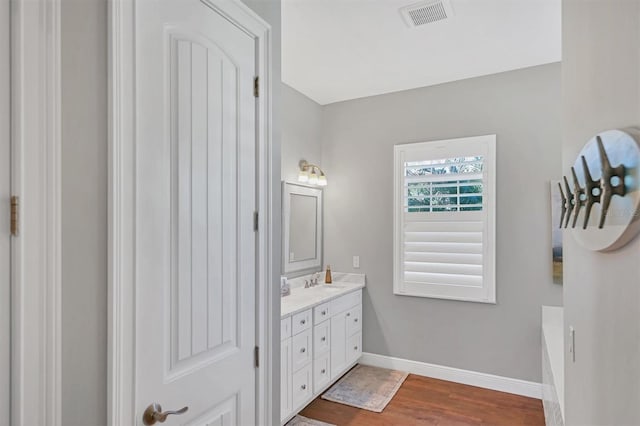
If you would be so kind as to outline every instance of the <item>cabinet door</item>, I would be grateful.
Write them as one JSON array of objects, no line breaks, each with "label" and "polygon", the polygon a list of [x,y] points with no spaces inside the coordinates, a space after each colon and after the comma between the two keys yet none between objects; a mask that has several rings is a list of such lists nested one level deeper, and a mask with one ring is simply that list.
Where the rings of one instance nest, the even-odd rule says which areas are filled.
[{"label": "cabinet door", "polygon": [[291,338],[281,341],[281,420],[284,420],[291,412],[292,408],[292,353]]},{"label": "cabinet door", "polygon": [[292,357],[293,371],[295,372],[311,362],[313,356],[312,331],[313,330],[309,329],[292,337]]},{"label": "cabinet door", "polygon": [[317,358],[325,354],[330,351],[330,321],[326,321],[314,327],[313,336],[313,344],[314,358]]},{"label": "cabinet door", "polygon": [[346,366],[347,362],[346,345],[346,313],[342,313],[338,314],[331,318],[331,347],[330,351],[331,355],[330,359],[331,375],[332,380],[337,378],[338,376]]},{"label": "cabinet door", "polygon": [[292,333],[292,317],[288,317],[284,319],[281,319],[281,341],[291,337]]},{"label": "cabinet door", "polygon": [[293,374],[292,383],[293,405],[297,409],[311,400],[313,395],[312,392],[312,365],[310,364]]},{"label": "cabinet door", "polygon": [[348,338],[346,346],[346,350],[347,364],[354,362],[358,360],[362,353],[362,335],[359,331],[358,333]]},{"label": "cabinet door", "polygon": [[361,305],[357,305],[359,306],[354,307],[347,312],[346,315],[347,337],[349,337],[360,331],[362,328],[361,313],[362,309]]},{"label": "cabinet door", "polygon": [[313,383],[314,393],[318,394],[330,381],[330,355],[327,353],[321,357],[314,360],[313,365],[314,370],[313,373]]}]

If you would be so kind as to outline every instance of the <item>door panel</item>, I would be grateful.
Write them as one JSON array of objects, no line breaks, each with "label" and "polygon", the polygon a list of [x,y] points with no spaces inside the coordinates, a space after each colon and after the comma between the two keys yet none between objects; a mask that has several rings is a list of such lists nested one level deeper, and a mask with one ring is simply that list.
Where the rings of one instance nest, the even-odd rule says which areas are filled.
[{"label": "door panel", "polygon": [[2,1],[0,5],[0,207],[0,346],[0,424],[10,425],[9,415],[10,403],[10,283],[10,213],[9,207],[10,203],[10,139],[10,26],[9,1]]},{"label": "door panel", "polygon": [[229,189],[236,188],[238,181],[234,168],[237,164],[235,118],[238,114],[236,66],[214,46],[205,46],[182,35],[171,34],[171,92],[170,99],[172,126],[175,130],[171,135],[172,169],[172,255],[173,269],[171,298],[174,314],[172,318],[172,372],[181,371],[195,362],[230,355],[237,347],[237,326],[241,312],[237,309],[236,272],[237,193]]},{"label": "door panel", "polygon": [[157,402],[167,411],[189,406],[189,410],[178,418],[167,420],[167,424],[206,425],[210,424],[247,425],[255,423],[255,373],[253,356],[255,341],[255,237],[253,229],[253,213],[255,209],[255,100],[253,96],[253,80],[255,69],[255,41],[231,23],[205,1],[191,0],[136,0],[136,172],[136,407],[139,418],[149,404]]},{"label": "door panel", "polygon": [[238,425],[236,414],[238,410],[237,399],[233,397],[219,404],[215,407],[194,420],[186,424],[188,426],[199,426],[203,425],[210,426],[231,426]]}]

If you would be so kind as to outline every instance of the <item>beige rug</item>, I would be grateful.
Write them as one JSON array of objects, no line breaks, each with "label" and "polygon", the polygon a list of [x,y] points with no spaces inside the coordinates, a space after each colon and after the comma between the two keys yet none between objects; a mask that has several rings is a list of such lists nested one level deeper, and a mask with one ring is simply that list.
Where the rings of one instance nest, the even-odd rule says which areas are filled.
[{"label": "beige rug", "polygon": [[332,424],[331,424],[311,419],[305,417],[300,415],[297,415],[289,421],[285,426],[337,426]]},{"label": "beige rug", "polygon": [[375,412],[382,412],[387,405],[391,400],[407,377],[409,373],[358,364],[326,392],[322,397],[323,399]]}]

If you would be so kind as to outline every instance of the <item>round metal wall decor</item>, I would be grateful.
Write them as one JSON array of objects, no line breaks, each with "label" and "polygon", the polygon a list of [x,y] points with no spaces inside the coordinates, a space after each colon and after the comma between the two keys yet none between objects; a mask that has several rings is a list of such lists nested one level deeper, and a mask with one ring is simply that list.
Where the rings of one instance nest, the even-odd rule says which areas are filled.
[{"label": "round metal wall decor", "polygon": [[571,227],[573,235],[580,244],[591,250],[604,252],[618,249],[632,240],[640,230],[640,129],[625,129],[623,130],[610,130],[600,133],[587,142],[571,169],[571,176],[563,178],[560,189],[563,200],[560,226],[564,228]]}]

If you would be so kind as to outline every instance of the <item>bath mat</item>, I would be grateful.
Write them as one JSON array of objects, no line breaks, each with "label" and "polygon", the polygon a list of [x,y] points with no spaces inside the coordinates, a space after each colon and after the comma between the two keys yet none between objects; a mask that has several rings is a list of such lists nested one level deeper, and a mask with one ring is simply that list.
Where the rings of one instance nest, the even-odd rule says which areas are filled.
[{"label": "bath mat", "polygon": [[285,426],[337,426],[332,424],[331,424],[311,419],[305,417],[300,415],[297,415],[289,421]]},{"label": "bath mat", "polygon": [[409,373],[358,364],[326,392],[322,396],[323,399],[375,412],[382,412],[387,405],[391,400],[407,377]]}]

